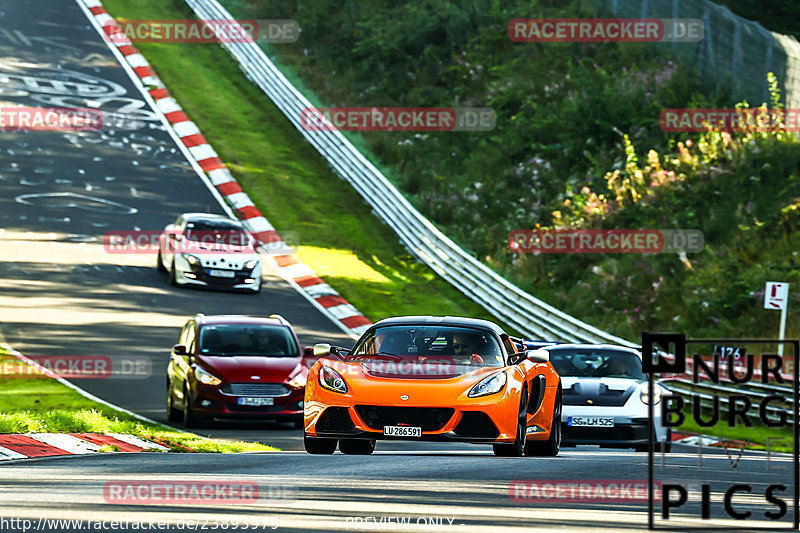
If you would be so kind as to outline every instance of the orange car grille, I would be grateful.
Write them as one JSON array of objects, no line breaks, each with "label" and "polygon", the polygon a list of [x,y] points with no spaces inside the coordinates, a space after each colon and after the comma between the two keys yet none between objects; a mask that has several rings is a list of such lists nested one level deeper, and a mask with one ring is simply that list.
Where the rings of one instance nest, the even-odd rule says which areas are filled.
[{"label": "orange car grille", "polygon": [[499,435],[498,429],[487,414],[479,411],[473,412],[463,412],[462,416],[460,421],[454,430],[455,434],[461,437],[474,438],[483,438],[496,439]]},{"label": "orange car grille", "polygon": [[451,419],[455,411],[453,408],[394,407],[390,406],[377,406],[359,405],[355,407],[359,415],[370,428],[377,430],[382,430],[384,426],[408,425],[414,427],[421,427],[423,431],[438,431]]},{"label": "orange car grille", "polygon": [[348,411],[347,407],[327,407],[316,424],[316,431],[320,433],[351,433],[355,431],[355,427]]}]

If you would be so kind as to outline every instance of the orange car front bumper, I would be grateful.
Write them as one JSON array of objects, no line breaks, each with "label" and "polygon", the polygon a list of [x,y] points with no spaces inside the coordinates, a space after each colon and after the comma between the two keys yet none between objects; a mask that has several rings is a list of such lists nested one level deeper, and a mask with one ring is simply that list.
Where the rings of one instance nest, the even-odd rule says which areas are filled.
[{"label": "orange car front bumper", "polygon": [[[448,379],[389,379],[370,376],[358,365],[336,364],[348,387],[347,393],[334,392],[321,386],[318,379],[320,361],[309,373],[305,396],[304,423],[306,435],[319,437],[471,442],[476,443],[510,443],[515,439],[524,375],[520,372],[485,367],[461,376]],[[543,431],[528,435],[528,440],[544,440],[549,436],[550,420],[544,413],[552,413],[554,393],[546,394],[541,406],[536,412],[528,414],[528,426],[538,425]],[[467,393],[480,380],[499,371],[507,372],[507,383],[498,393],[471,399]],[[384,435],[384,426],[421,427],[421,437],[397,437]]]}]

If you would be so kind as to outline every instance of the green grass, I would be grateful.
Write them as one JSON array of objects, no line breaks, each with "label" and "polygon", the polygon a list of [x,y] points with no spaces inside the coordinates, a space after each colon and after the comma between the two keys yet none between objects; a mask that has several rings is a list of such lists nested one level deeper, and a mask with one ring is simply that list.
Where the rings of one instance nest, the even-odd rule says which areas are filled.
[{"label": "green grass", "polygon": [[[152,44],[135,44],[189,116],[195,122],[256,205],[278,231],[292,231],[298,233],[299,257],[370,319],[409,314],[460,315],[491,319],[489,314],[409,254],[389,228],[378,220],[355,190],[333,173],[318,153],[309,145],[265,95],[244,77],[232,57],[219,46],[210,44]],[[182,0],[108,0],[103,4],[114,17],[132,19],[178,19],[195,18]]]},{"label": "green grass", "polygon": [[[770,451],[783,452],[789,452],[793,451],[792,443],[793,435],[791,427],[777,428],[770,428],[756,423],[751,427],[745,427],[740,424],[735,427],[729,427],[727,420],[721,421],[710,427],[699,426],[691,417],[691,412],[687,410],[685,422],[677,429],[689,433],[707,435],[732,441],[747,442],[747,449],[757,449],[762,450],[766,449],[767,438],[770,439]],[[730,443],[727,447],[738,448],[736,444]]]},{"label": "green grass", "polygon": [[[216,452],[229,453],[253,451],[272,451],[276,448],[256,443],[210,439],[190,433],[181,432],[159,424],[144,422],[128,414],[88,399],[55,380],[36,373],[0,348],[0,364],[2,368],[0,394],[0,434],[35,433],[121,433],[133,435],[165,445],[173,452]],[[113,447],[104,447],[100,451],[114,451]]]}]

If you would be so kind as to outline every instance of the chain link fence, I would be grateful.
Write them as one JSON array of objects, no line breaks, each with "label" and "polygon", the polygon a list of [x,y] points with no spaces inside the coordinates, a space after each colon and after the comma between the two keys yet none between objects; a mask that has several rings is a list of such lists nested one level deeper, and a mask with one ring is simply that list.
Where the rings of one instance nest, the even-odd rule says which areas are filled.
[{"label": "chain link fence", "polygon": [[603,14],[621,18],[694,18],[704,21],[704,39],[695,43],[671,42],[667,43],[652,43],[662,54],[669,55],[691,67],[708,87],[731,95],[735,101],[747,100],[752,108],[769,101],[767,73],[773,72],[779,81],[783,103],[788,107],[800,107],[800,42],[794,37],[769,31],[759,24],[736,15],[727,8],[706,0],[601,0],[598,8]]}]

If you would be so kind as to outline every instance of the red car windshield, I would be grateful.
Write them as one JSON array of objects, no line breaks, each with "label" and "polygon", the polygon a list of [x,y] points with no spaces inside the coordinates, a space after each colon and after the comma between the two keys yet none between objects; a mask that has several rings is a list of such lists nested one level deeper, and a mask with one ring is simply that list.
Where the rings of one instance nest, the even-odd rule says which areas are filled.
[{"label": "red car windshield", "polygon": [[370,373],[377,375],[413,377],[442,377],[459,375],[479,367],[501,367],[505,365],[500,344],[490,332],[469,328],[453,326],[426,326],[388,326],[375,329],[372,333],[360,342],[347,357],[347,362],[361,362]]},{"label": "red car windshield", "polygon": [[299,355],[298,348],[293,335],[287,327],[279,326],[252,324],[210,324],[202,327],[200,331],[199,353],[203,355],[291,357]]}]

